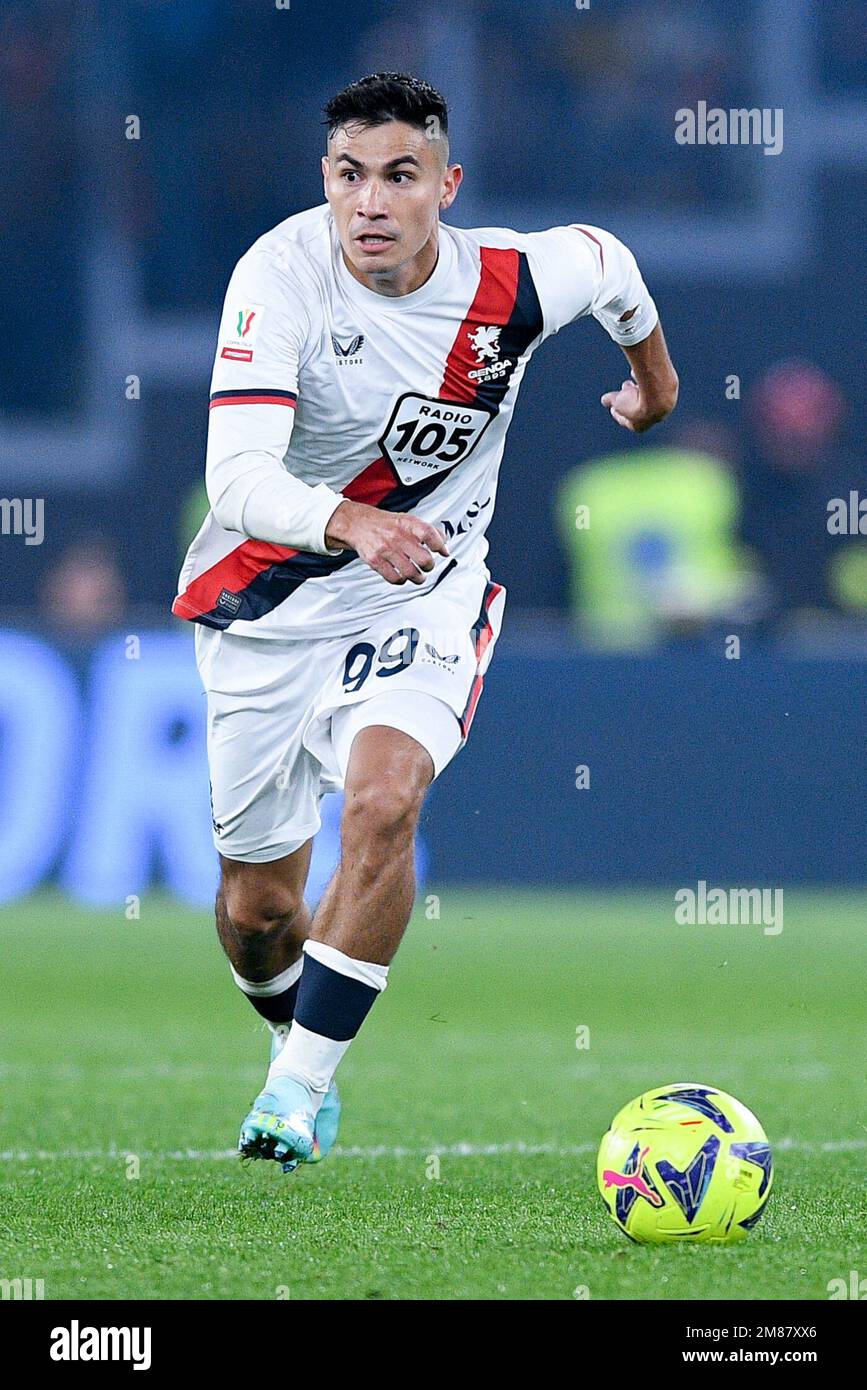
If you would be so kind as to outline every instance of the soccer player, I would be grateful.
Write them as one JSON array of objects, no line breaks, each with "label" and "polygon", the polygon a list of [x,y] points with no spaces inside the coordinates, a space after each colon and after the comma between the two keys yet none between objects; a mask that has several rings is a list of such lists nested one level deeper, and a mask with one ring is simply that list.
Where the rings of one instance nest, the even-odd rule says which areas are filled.
[{"label": "soccer player", "polygon": [[[671,412],[679,389],[654,305],[628,249],[603,229],[578,224],[527,234],[505,229],[462,230],[439,221],[458,195],[463,169],[449,160],[448,115],[444,98],[424,81],[398,73],[377,73],[354,83],[328,103],[323,205],[288,218],[259,239],[237,264],[226,297],[213,372],[206,478],[211,510],[187,555],[173,612],[196,623],[196,658],[208,698],[208,739],[214,833],[221,864],[216,925],[235,980],[273,1032],[271,1069],[241,1129],[241,1154],[279,1161],[286,1172],[326,1155],[337,1133],[336,1069],[385,983],[414,898],[414,835],[426,790],[466,741],[502,619],[505,593],[486,568],[487,539],[505,439],[527,362],[540,343],[577,318],[592,314],[626,353],[632,376],[600,399],[618,424],[639,434]],[[304,890],[322,794],[344,787],[340,864],[314,914],[305,905]]]}]

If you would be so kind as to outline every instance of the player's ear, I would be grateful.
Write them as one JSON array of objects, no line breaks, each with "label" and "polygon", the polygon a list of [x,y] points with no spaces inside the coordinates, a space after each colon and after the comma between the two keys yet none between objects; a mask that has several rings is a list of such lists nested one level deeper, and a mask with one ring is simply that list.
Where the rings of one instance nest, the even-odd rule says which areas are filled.
[{"label": "player's ear", "polygon": [[323,180],[323,184],[327,194],[327,183],[329,171],[329,160],[327,155],[323,155],[321,161],[321,165]]},{"label": "player's ear", "polygon": [[446,210],[454,201],[463,178],[463,170],[461,164],[455,164],[447,167],[443,176],[443,193],[439,205],[441,210]]}]

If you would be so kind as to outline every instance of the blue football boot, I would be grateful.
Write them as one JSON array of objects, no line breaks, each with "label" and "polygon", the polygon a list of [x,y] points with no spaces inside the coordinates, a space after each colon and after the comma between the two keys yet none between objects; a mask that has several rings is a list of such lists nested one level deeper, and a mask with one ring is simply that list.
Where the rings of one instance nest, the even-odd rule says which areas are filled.
[{"label": "blue football boot", "polygon": [[[254,1104],[242,1127],[239,1149],[244,1156],[252,1158],[272,1158],[281,1162],[284,1172],[292,1172],[299,1162],[317,1163],[329,1154],[336,1140],[341,1110],[338,1089],[333,1081],[314,1120],[308,1091],[302,1083],[287,1077],[268,1083]],[[288,1028],[281,1031],[272,1030],[271,1057],[272,1063],[282,1050],[288,1032]],[[312,1149],[306,1143],[312,1126]]]},{"label": "blue football boot", "polygon": [[241,1128],[239,1150],[243,1157],[254,1159],[272,1159],[280,1162],[284,1172],[291,1172],[302,1162],[315,1160],[315,1119],[309,1091],[301,1082],[291,1077],[285,1076],[267,1080],[265,1088],[257,1097]]}]

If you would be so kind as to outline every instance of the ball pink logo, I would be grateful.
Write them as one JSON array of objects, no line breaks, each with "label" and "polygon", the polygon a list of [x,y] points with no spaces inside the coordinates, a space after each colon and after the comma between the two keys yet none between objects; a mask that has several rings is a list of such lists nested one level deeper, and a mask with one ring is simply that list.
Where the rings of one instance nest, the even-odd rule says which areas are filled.
[{"label": "ball pink logo", "polygon": [[640,1151],[635,1173],[622,1173],[609,1169],[602,1170],[603,1183],[606,1190],[611,1187],[624,1188],[632,1188],[641,1195],[653,1205],[658,1206],[664,1205],[662,1199],[650,1186],[643,1172],[645,1158],[649,1151],[649,1145]]}]

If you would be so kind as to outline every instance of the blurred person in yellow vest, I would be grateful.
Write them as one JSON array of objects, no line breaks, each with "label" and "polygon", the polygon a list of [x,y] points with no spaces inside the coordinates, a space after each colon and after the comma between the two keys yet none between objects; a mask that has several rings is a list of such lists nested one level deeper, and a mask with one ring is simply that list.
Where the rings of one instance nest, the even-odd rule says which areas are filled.
[{"label": "blurred person in yellow vest", "polygon": [[647,646],[668,630],[694,632],[739,610],[754,595],[755,583],[737,543],[739,488],[732,466],[735,449],[727,428],[716,421],[697,419],[681,428],[667,447],[641,448],[593,459],[566,474],[557,492],[558,525],[569,563],[571,609],[585,638],[612,649]]},{"label": "blurred person in yellow vest", "polygon": [[204,523],[210,508],[206,487],[203,481],[197,481],[183,494],[178,522],[179,555],[182,562],[190,545]]}]

